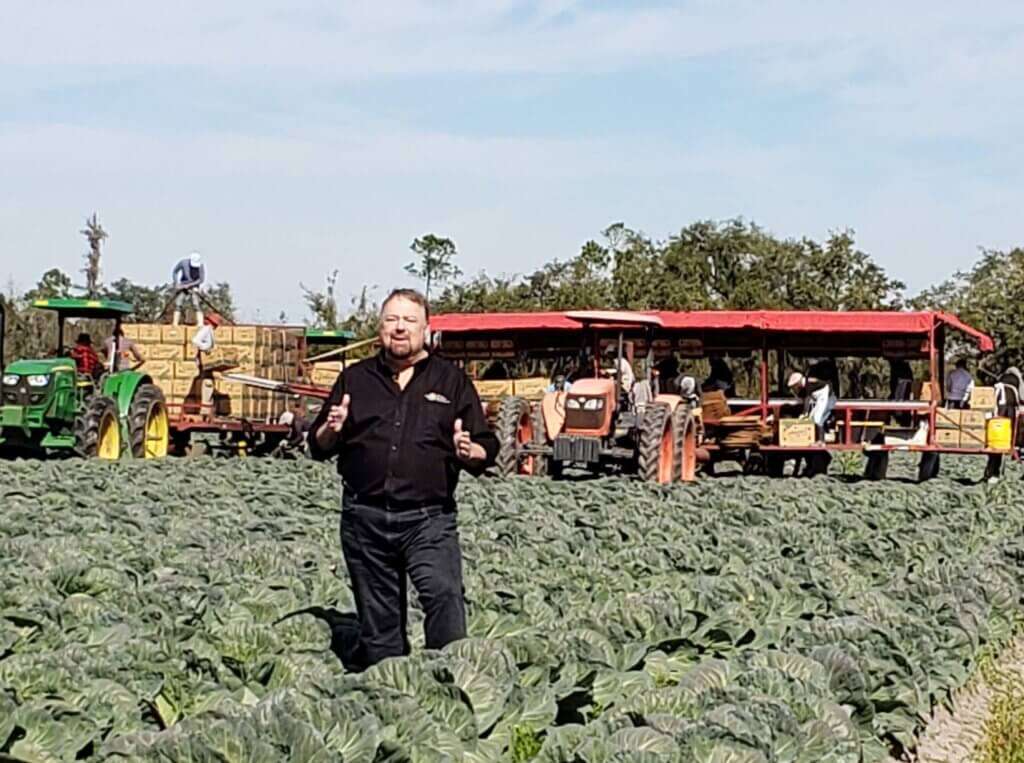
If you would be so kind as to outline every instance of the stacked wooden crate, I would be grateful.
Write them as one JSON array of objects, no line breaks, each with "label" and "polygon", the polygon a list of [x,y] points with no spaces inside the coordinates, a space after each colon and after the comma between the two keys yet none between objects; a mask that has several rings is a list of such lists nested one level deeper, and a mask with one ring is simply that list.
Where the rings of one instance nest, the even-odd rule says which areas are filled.
[{"label": "stacked wooden crate", "polygon": [[[215,347],[203,356],[204,367],[220,363],[233,363],[235,372],[280,381],[293,381],[297,379],[302,339],[301,329],[247,325],[221,326],[215,330]],[[156,324],[124,324],[125,336],[133,340],[146,361],[141,370],[148,374],[163,391],[168,403],[181,404],[190,392],[197,375],[196,350],[191,341],[198,329],[193,326],[175,326]],[[231,415],[256,420],[274,420],[286,409],[287,395],[227,381],[215,374],[215,390],[230,400]]]},{"label": "stacked wooden crate", "polygon": [[322,361],[313,365],[308,377],[312,383],[320,386],[333,387],[333,386],[342,370],[342,363],[339,361]]}]

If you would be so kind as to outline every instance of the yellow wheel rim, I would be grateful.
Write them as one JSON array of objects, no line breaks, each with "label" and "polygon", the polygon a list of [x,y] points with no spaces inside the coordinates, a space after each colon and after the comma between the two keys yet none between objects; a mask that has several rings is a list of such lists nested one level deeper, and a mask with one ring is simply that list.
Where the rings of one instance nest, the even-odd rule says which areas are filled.
[{"label": "yellow wheel rim", "polygon": [[121,444],[119,423],[117,417],[111,413],[102,417],[99,428],[97,447],[97,455],[100,459],[111,460],[116,460],[120,457]]},{"label": "yellow wheel rim", "polygon": [[157,403],[151,407],[145,425],[144,459],[159,459],[167,456],[169,445],[169,428],[167,411],[164,405]]}]

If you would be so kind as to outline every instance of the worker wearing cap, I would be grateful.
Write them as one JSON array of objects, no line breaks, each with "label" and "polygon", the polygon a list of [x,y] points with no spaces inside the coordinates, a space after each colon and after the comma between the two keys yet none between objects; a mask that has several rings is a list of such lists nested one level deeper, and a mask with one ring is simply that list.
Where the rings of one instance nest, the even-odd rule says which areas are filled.
[{"label": "worker wearing cap", "polygon": [[953,371],[946,378],[945,402],[946,408],[961,409],[968,408],[971,395],[974,385],[974,380],[967,368],[967,361],[962,358],[957,360]]},{"label": "worker wearing cap", "polygon": [[212,351],[215,345],[215,331],[222,323],[221,317],[215,313],[210,313],[203,318],[203,324],[196,332],[191,341],[196,350],[196,362],[198,370],[202,372],[203,365],[202,360],[203,355]]},{"label": "worker wearing cap", "polygon": [[806,376],[799,372],[794,372],[790,377],[787,385],[798,398],[802,399],[804,404],[803,415],[811,418],[815,425],[817,442],[824,442],[824,426],[836,403],[836,399],[828,381]]},{"label": "worker wearing cap", "polygon": [[199,253],[194,251],[190,256],[179,261],[175,266],[172,273],[172,287],[175,293],[174,298],[175,307],[172,322],[175,326],[180,323],[183,308],[186,302],[191,303],[196,313],[196,325],[203,326],[202,308],[198,301],[196,293],[205,281],[205,266]]}]

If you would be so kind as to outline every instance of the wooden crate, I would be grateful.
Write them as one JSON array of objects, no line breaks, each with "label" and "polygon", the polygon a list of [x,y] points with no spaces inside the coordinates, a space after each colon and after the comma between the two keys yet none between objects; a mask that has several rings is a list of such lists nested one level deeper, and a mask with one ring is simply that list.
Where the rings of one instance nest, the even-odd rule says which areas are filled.
[{"label": "wooden crate", "polygon": [[806,419],[779,419],[779,445],[785,447],[808,447],[813,445],[815,441],[815,427],[813,421]]},{"label": "wooden crate", "polygon": [[981,410],[960,410],[960,427],[964,429],[985,429],[986,425],[986,418],[985,411]]},{"label": "wooden crate", "polygon": [[183,398],[188,395],[192,387],[192,381],[184,379],[175,379],[171,384],[172,395],[176,398]]},{"label": "wooden crate", "polygon": [[186,326],[180,325],[165,325],[161,327],[161,341],[165,343],[171,343],[184,344],[186,337]]},{"label": "wooden crate", "polygon": [[936,408],[936,430],[949,429],[959,429],[961,425],[961,417],[962,411],[959,409]]},{"label": "wooden crate", "polygon": [[143,343],[160,343],[162,340],[162,326],[158,324],[137,324],[138,330],[136,341]]},{"label": "wooden crate", "polygon": [[934,441],[937,446],[955,448],[959,447],[961,433],[959,429],[936,429]]},{"label": "wooden crate", "polygon": [[190,380],[198,375],[198,369],[194,361],[173,361],[173,373],[175,379],[186,379]]},{"label": "wooden crate", "polygon": [[258,334],[262,339],[262,331],[254,326],[234,326],[230,327],[231,343],[242,345],[256,345]]},{"label": "wooden crate", "polygon": [[139,335],[139,324],[131,323],[122,323],[122,330],[125,337],[132,340],[137,340]]},{"label": "wooden crate", "polygon": [[960,430],[960,442],[959,447],[966,449],[984,449],[986,445],[986,429],[982,427],[980,428],[964,428]]},{"label": "wooden crate", "polygon": [[996,393],[994,387],[976,387],[972,388],[969,405],[972,410],[994,410],[996,406]]},{"label": "wooden crate", "polygon": [[140,370],[154,378],[174,379],[173,363],[176,361],[160,360],[147,360]]}]

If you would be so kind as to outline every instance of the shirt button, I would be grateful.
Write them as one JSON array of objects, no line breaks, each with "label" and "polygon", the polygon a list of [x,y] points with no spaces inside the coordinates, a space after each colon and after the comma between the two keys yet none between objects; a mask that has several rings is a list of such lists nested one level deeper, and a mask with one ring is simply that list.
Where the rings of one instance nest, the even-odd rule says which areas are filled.
[{"label": "shirt button", "polygon": [[396,451],[398,450],[398,446],[396,445],[392,445],[391,448],[392,451]]},{"label": "shirt button", "polygon": [[394,425],[397,429],[398,428],[401,426],[401,422],[400,421],[396,421]]}]

